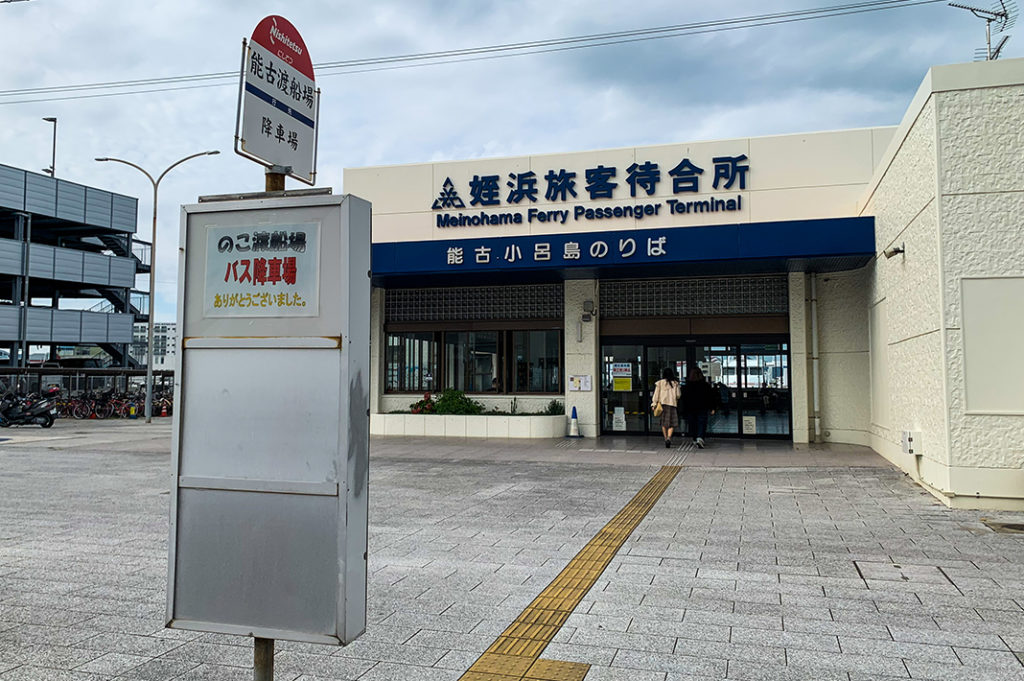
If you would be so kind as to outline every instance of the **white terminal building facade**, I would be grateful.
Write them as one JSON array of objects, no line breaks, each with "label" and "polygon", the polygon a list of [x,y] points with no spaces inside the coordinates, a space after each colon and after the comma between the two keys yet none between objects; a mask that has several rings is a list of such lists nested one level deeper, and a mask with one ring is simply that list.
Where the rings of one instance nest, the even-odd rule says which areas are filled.
[{"label": "white terminal building facade", "polygon": [[1024,365],[1017,360],[1024,320],[1024,59],[934,67],[929,71],[898,126],[517,157],[346,169],[345,191],[373,202],[372,433],[537,436],[528,419],[510,416],[501,432],[479,433],[471,418],[436,417],[428,423],[399,413],[426,393],[456,387],[491,407],[538,413],[554,399],[577,412],[582,435],[660,433],[649,407],[651,390],[666,366],[683,375],[698,366],[718,389],[723,403],[710,426],[716,437],[785,439],[797,445],[818,441],[868,446],[898,466],[947,504],[958,507],[1024,508]]}]

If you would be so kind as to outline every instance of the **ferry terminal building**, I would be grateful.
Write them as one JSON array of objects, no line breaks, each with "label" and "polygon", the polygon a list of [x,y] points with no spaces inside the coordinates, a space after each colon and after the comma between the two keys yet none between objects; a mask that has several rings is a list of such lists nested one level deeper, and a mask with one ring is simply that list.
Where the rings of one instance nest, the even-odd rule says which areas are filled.
[{"label": "ferry terminal building", "polygon": [[[1024,316],[1024,59],[939,66],[929,70],[899,126],[506,158],[345,169],[344,190],[373,202],[372,433],[473,435],[465,418],[434,417],[430,424],[398,414],[426,393],[454,387],[497,409],[537,412],[555,398],[578,413],[582,435],[661,433],[649,407],[652,386],[667,365],[681,375],[698,366],[718,388],[724,403],[710,428],[717,437],[786,439],[798,444],[819,441],[870,446],[950,506],[1024,509],[1024,363],[1018,362]],[[501,434],[530,436],[529,420],[511,417]]]}]

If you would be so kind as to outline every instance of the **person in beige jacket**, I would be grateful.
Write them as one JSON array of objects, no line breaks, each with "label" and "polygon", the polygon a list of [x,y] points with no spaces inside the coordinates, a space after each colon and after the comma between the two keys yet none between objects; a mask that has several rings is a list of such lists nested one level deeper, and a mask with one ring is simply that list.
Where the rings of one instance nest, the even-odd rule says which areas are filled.
[{"label": "person in beige jacket", "polygon": [[681,393],[681,388],[674,371],[671,367],[666,367],[663,372],[662,379],[656,382],[652,398],[652,410],[659,402],[662,406],[662,412],[660,416],[660,423],[665,442],[666,448],[670,448],[674,429],[679,425],[677,406]]}]

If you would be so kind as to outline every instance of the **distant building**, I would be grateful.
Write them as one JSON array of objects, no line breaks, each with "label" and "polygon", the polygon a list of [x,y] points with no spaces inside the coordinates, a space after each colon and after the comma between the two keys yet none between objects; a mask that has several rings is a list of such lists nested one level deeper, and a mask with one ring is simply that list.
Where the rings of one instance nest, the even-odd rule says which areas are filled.
[{"label": "distant building", "polygon": [[75,346],[101,349],[113,366],[131,366],[128,350],[134,322],[147,320],[148,294],[135,290],[136,274],[149,272],[147,245],[141,246],[134,238],[137,214],[137,199],[0,164],[0,343],[8,364],[28,365],[31,353],[41,354],[32,346],[49,347],[37,360],[59,354],[57,348]]},{"label": "distant building", "polygon": [[[174,370],[175,364],[176,322],[155,322],[154,327],[154,360],[153,369],[158,370]],[[146,323],[139,323],[134,326],[130,355],[142,366],[146,366],[148,340],[147,335],[148,329]]]}]

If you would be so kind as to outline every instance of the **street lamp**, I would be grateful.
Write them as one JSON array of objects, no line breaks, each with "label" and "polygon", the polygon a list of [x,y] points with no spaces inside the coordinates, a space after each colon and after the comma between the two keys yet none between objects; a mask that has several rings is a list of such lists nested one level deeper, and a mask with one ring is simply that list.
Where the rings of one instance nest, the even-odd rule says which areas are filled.
[{"label": "street lamp", "polygon": [[180,159],[169,166],[155,179],[152,175],[139,165],[123,159],[108,157],[99,157],[94,160],[101,162],[118,162],[132,167],[143,173],[152,183],[153,191],[152,240],[150,251],[149,295],[147,356],[145,412],[145,419],[147,423],[151,423],[152,417],[152,401],[154,346],[155,286],[156,245],[157,225],[157,206],[158,188],[161,181],[172,169],[185,162],[198,157],[220,154],[219,150],[214,150],[195,153]]},{"label": "street lamp", "polygon": [[43,117],[42,120],[53,124],[53,131],[52,154],[51,166],[48,168],[42,170],[52,176],[50,177],[55,177],[55,156],[56,150],[57,128],[57,117]]}]

